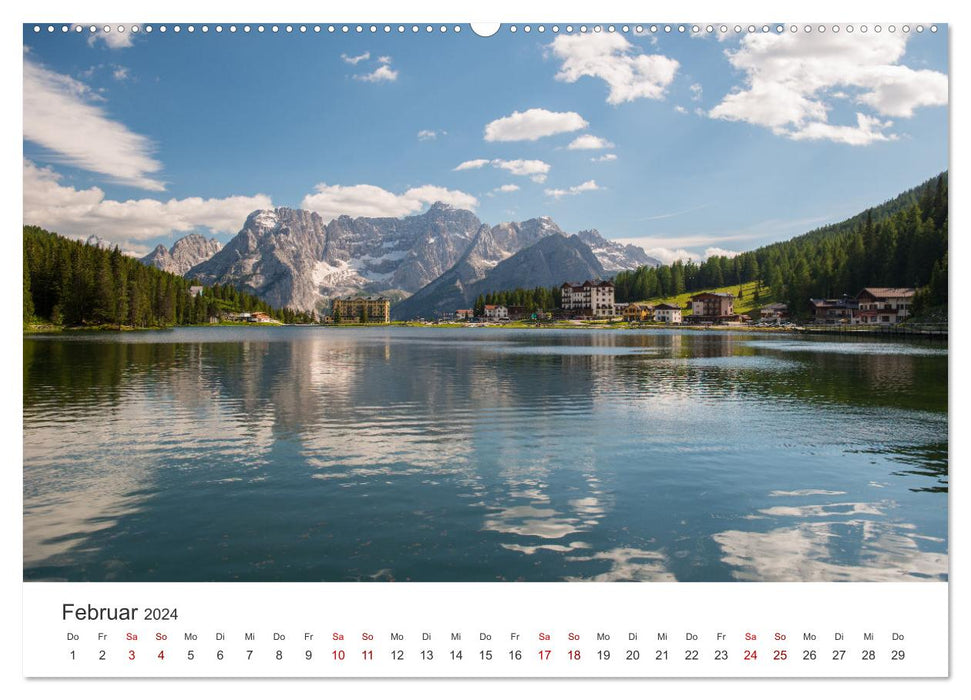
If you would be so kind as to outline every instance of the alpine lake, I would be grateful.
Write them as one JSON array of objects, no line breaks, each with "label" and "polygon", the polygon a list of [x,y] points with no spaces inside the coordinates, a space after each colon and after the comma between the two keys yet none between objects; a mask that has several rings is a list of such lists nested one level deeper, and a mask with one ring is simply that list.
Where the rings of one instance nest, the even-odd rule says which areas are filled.
[{"label": "alpine lake", "polygon": [[24,337],[24,579],[82,581],[940,581],[948,578],[948,352],[945,342],[734,331],[447,328],[201,327],[160,331],[49,334]]}]

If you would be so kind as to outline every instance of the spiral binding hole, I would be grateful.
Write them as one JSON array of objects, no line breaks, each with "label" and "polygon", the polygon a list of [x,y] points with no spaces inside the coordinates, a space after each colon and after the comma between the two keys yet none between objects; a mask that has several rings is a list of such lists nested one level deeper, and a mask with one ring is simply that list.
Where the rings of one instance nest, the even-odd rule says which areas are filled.
[{"label": "spiral binding hole", "polygon": [[[837,34],[897,32],[910,33],[939,32],[939,25],[851,25],[753,25],[683,25],[592,25],[522,25],[512,24],[507,27],[509,34],[554,33],[581,34],[622,33],[673,33],[694,35],[733,32],[737,34],[773,33]],[[61,34],[70,34],[72,27],[75,33],[138,33],[169,32],[195,34],[223,33],[227,29],[230,34],[251,33],[251,25],[213,25],[115,25],[66,25],[59,25]],[[458,34],[462,32],[461,25],[430,25],[326,25],[326,33],[359,34],[397,33]],[[283,25],[259,25],[254,27],[257,33],[292,34],[322,33],[322,25]],[[32,25],[32,33],[57,33],[58,25]]]}]

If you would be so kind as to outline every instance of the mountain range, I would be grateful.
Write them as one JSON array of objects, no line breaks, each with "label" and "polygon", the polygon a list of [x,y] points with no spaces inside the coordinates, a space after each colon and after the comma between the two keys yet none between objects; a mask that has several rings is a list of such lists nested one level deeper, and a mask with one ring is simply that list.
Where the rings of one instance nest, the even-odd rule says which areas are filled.
[{"label": "mountain range", "polygon": [[209,259],[221,249],[222,245],[214,239],[207,239],[203,236],[198,234],[190,234],[178,240],[167,250],[161,243],[150,253],[141,259],[142,263],[153,266],[161,270],[184,276],[191,268]]},{"label": "mountain range", "polygon": [[463,260],[446,273],[408,298],[393,307],[392,317],[399,320],[421,317],[432,318],[443,312],[452,312],[460,308],[470,308],[479,294],[523,287],[553,287],[568,281],[605,278],[606,274],[604,267],[588,245],[577,235],[547,235],[487,270],[480,275],[468,274],[476,269]]},{"label": "mountain range", "polygon": [[[195,233],[178,241],[169,250],[160,245],[142,261],[208,284],[230,284],[260,297],[272,305],[309,311],[326,309],[332,297],[362,293],[380,293],[397,301],[415,296],[395,317],[417,308],[421,313],[448,308],[454,299],[466,303],[472,290],[499,291],[482,285],[502,284],[503,288],[554,284],[583,276],[602,277],[610,273],[660,263],[638,247],[611,242],[592,229],[569,237],[549,216],[491,226],[480,221],[474,213],[437,202],[422,214],[400,218],[339,217],[327,223],[315,212],[282,207],[251,212],[238,234],[223,247]],[[502,262],[550,237],[571,241],[566,246],[550,245],[492,275]],[[582,260],[584,265],[558,270],[559,262]],[[529,270],[542,270],[545,263],[547,274],[534,278]],[[450,285],[460,285],[458,294],[442,292]],[[572,269],[589,271],[582,274],[566,274]]]}]

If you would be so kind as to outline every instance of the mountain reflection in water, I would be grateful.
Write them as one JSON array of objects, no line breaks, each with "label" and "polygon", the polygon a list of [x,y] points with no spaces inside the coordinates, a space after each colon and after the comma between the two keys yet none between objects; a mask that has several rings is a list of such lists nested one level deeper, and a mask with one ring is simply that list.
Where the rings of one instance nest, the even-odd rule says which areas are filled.
[{"label": "mountain reflection in water", "polygon": [[294,328],[203,328],[134,333],[68,334],[24,339],[24,576],[26,580],[292,581],[395,580],[440,581],[540,580],[821,581],[947,580],[947,351],[944,345],[718,332],[371,328]]}]

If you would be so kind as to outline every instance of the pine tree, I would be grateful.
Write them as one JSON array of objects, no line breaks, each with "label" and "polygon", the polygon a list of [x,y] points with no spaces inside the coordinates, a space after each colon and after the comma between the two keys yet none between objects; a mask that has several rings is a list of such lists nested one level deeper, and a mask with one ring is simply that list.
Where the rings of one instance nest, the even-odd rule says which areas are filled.
[{"label": "pine tree", "polygon": [[23,270],[22,274],[23,278],[22,282],[23,286],[23,324],[33,321],[34,311],[34,306],[31,288],[30,267],[28,259],[26,246],[23,252]]},{"label": "pine tree", "polygon": [[758,283],[760,279],[760,270],[758,260],[755,254],[745,254],[743,281],[749,282],[754,281]]}]

